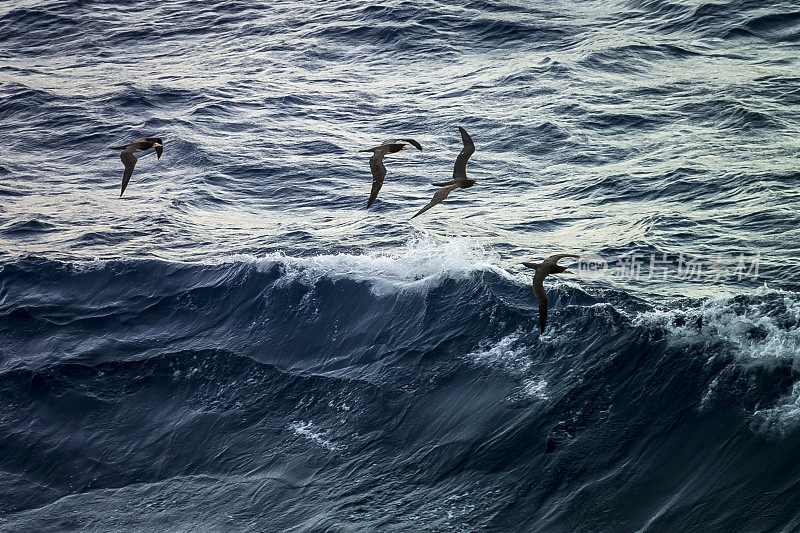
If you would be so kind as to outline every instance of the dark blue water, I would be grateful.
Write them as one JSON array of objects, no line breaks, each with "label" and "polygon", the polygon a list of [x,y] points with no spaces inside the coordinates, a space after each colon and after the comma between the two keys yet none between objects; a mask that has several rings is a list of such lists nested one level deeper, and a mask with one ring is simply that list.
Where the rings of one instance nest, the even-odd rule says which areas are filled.
[{"label": "dark blue water", "polygon": [[[151,3],[19,0],[0,7],[0,530],[21,531],[793,531],[800,529],[800,181],[797,156],[800,107],[800,13],[795,2],[564,1],[533,6],[528,2],[263,3],[170,1]],[[519,263],[570,251],[595,258],[600,270],[548,278],[549,327],[541,336],[529,277]],[[467,172],[479,182],[412,221],[408,220],[433,194],[429,182],[448,180],[460,143],[457,126],[467,128],[477,146]],[[398,135],[415,137],[424,148],[386,156],[388,176],[376,204],[365,210],[371,179],[366,148]],[[119,199],[122,163],[109,148],[146,135],[164,138],[164,157],[143,153],[123,198]]]}]

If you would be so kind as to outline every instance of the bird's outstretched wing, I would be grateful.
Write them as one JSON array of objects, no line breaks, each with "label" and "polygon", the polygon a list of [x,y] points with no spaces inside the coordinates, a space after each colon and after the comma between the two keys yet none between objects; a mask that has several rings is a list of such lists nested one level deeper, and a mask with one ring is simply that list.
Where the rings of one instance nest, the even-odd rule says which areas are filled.
[{"label": "bird's outstretched wing", "polygon": [[374,202],[383,184],[386,173],[386,169],[382,162],[384,155],[388,152],[388,148],[384,149],[382,148],[376,150],[370,159],[370,166],[373,177],[372,187],[367,207],[368,209]]},{"label": "bird's outstretched wing", "polygon": [[399,141],[408,142],[419,150],[421,151],[422,149],[420,143],[413,139],[409,138],[405,138],[401,139],[398,139]]},{"label": "bird's outstretched wing", "polygon": [[388,139],[383,141],[380,145],[367,149],[359,150],[363,152],[379,150],[380,149],[386,149],[387,152],[394,153],[405,148],[407,144],[411,144],[420,151],[422,150],[421,144],[415,140],[410,138],[397,138],[393,139]]},{"label": "bird's outstretched wing", "polygon": [[466,172],[466,165],[468,160],[475,150],[474,144],[471,138],[464,128],[458,127],[461,134],[463,145],[464,145],[455,162],[453,174],[453,179],[459,181],[467,179]]},{"label": "bird's outstretched wing", "polygon": [[539,300],[539,316],[540,334],[543,334],[545,329],[546,325],[548,310],[548,299]]},{"label": "bird's outstretched wing", "polygon": [[568,257],[575,258],[579,258],[580,256],[579,255],[571,254],[557,254],[551,256],[546,260],[548,261],[557,262],[561,259]]},{"label": "bird's outstretched wing", "polygon": [[[160,138],[145,138],[145,141],[156,144],[163,145],[162,139]],[[157,153],[157,157],[159,160],[163,152],[163,146],[156,146],[155,149],[156,155]]]},{"label": "bird's outstretched wing", "polygon": [[437,190],[434,195],[431,201],[424,207],[414,215],[411,217],[412,219],[428,210],[439,203],[446,199],[450,192],[459,187],[456,185],[451,185],[449,186],[443,187]]},{"label": "bird's outstretched wing", "polygon": [[137,159],[131,151],[125,150],[121,152],[120,157],[125,166],[124,174],[123,175],[122,186],[120,196],[121,197],[125,190],[127,186],[137,161]]},{"label": "bird's outstretched wing", "polygon": [[539,315],[540,333],[543,333],[545,328],[548,310],[548,297],[543,286],[543,282],[548,273],[546,269],[541,267],[537,269],[533,279],[533,291],[537,299],[539,307]]}]

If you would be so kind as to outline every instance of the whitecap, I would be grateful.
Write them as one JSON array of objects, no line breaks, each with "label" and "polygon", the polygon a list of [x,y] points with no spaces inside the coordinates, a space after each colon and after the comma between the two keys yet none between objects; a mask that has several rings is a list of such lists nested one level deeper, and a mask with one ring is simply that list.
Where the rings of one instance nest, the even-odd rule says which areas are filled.
[{"label": "whitecap", "polygon": [[332,451],[341,451],[345,446],[333,442],[325,437],[325,432],[316,429],[312,423],[308,421],[294,421],[288,426],[296,435],[303,437],[320,446]]}]

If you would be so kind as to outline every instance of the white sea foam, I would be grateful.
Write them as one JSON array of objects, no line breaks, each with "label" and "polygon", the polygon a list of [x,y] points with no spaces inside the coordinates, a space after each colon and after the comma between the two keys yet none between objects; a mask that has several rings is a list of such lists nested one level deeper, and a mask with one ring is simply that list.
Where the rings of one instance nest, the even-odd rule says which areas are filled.
[{"label": "white sea foam", "polygon": [[526,353],[529,348],[520,342],[520,332],[518,331],[504,337],[497,342],[481,350],[471,353],[467,357],[477,363],[502,369],[513,375],[525,375],[530,368],[532,363]]},{"label": "white sea foam", "polygon": [[444,277],[457,278],[466,277],[477,271],[492,271],[511,279],[511,275],[497,265],[499,261],[497,254],[470,239],[455,239],[440,241],[428,236],[421,236],[413,239],[400,251],[383,255],[372,255],[336,254],[305,257],[293,257],[278,253],[272,253],[255,261],[259,268],[267,269],[278,263],[285,271],[285,281],[298,281],[314,285],[321,277],[344,278],[370,282],[374,293],[381,295],[405,289],[425,289],[433,282]]},{"label": "white sea foam", "polygon": [[322,431],[315,428],[311,422],[307,421],[294,421],[289,426],[290,429],[294,431],[295,434],[305,438],[318,445],[332,451],[338,451],[344,448],[341,444],[337,444],[325,438],[325,432]]},{"label": "white sea foam", "polygon": [[547,391],[548,382],[545,379],[532,378],[525,381],[523,385],[523,390],[526,395],[540,399],[545,400],[549,398]]},{"label": "white sea foam", "polygon": [[764,432],[773,433],[784,434],[797,428],[800,424],[800,381],[793,383],[792,391],[788,395],[783,398],[773,407],[756,410],[753,414],[753,425]]},{"label": "white sea foam", "polygon": [[515,377],[523,379],[522,388],[522,393],[527,396],[542,399],[547,399],[547,381],[539,376],[530,376],[533,363],[529,355],[531,348],[521,340],[521,333],[518,331],[504,337],[497,342],[483,349],[469,354],[467,358],[475,363],[499,369]]},{"label": "white sea foam", "polygon": [[[789,360],[794,367],[800,367],[800,302],[793,293],[764,288],[751,295],[738,297],[730,294],[722,294],[701,303],[698,307],[680,310],[647,312],[637,317],[636,324],[661,327],[667,330],[670,341],[678,346],[696,344],[707,346],[722,343],[728,346],[741,365],[767,365]],[[800,426],[800,381],[793,383],[792,392],[770,407],[766,407],[753,412],[752,425],[760,431],[772,433],[783,433]],[[720,385],[719,376],[712,381],[701,400],[701,408],[706,408]],[[707,353],[716,353],[715,349],[709,349]]]},{"label": "white sea foam", "polygon": [[[800,330],[797,326],[800,322],[800,303],[792,293],[762,288],[750,297],[738,298],[731,294],[721,294],[705,301],[695,308],[665,311],[654,311],[641,314],[633,322],[638,325],[662,327],[668,330],[671,341],[680,344],[704,343],[724,341],[732,346],[737,356],[748,361],[790,359],[800,366]],[[680,318],[680,325],[675,324]],[[698,326],[698,319],[702,321]]]}]

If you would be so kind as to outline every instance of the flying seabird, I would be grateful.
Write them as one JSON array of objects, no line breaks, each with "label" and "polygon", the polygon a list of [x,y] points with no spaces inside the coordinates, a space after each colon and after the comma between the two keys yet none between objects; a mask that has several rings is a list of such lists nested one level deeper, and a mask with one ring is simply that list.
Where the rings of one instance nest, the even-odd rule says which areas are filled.
[{"label": "flying seabird", "polygon": [[409,143],[421,151],[421,146],[416,140],[408,138],[409,139],[393,139],[385,141],[380,145],[369,149],[360,150],[360,152],[373,152],[370,162],[370,166],[373,177],[373,183],[367,207],[368,208],[373,204],[382,186],[386,173],[386,169],[382,161],[384,156],[388,153],[394,153],[409,148],[408,143]]},{"label": "flying seabird", "polygon": [[137,139],[124,146],[112,147],[109,149],[118,150],[122,150],[120,157],[125,167],[124,171],[120,196],[121,197],[125,190],[129,181],[138,158],[132,154],[136,152],[144,151],[154,147],[159,160],[163,152],[163,143],[161,138],[150,137]]},{"label": "flying seabird", "polygon": [[572,273],[565,267],[556,264],[560,259],[568,257],[575,258],[579,258],[579,255],[569,254],[558,254],[551,256],[541,263],[536,263],[522,262],[523,265],[536,271],[533,280],[533,290],[538,301],[539,309],[539,315],[540,333],[544,333],[548,310],[548,297],[543,286],[543,282],[546,276],[550,274],[565,273]]},{"label": "flying seabird", "polygon": [[466,175],[466,165],[469,158],[475,151],[474,143],[469,135],[464,128],[459,127],[463,144],[463,148],[457,157],[454,167],[453,174],[453,180],[449,182],[431,184],[441,188],[435,192],[431,201],[424,207],[411,217],[412,219],[428,210],[445,199],[446,199],[450,192],[457,188],[469,188],[475,184],[477,180],[468,179]]}]

